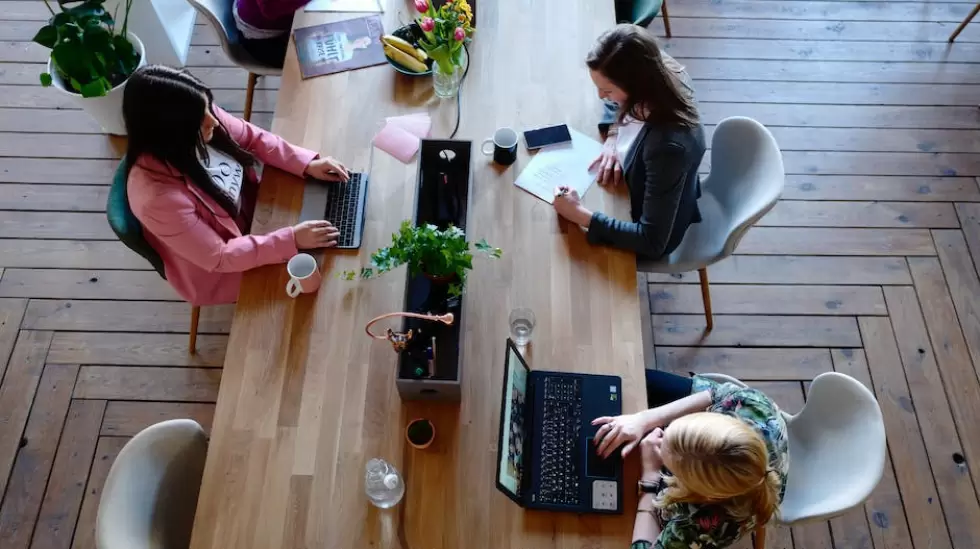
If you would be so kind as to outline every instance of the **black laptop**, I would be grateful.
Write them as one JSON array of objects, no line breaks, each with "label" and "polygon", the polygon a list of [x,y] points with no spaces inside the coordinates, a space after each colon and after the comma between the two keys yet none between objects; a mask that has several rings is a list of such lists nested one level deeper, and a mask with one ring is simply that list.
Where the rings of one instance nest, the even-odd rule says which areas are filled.
[{"label": "black laptop", "polygon": [[336,249],[356,249],[360,247],[364,226],[364,219],[368,180],[367,173],[351,172],[348,182],[325,182],[313,179],[307,179],[304,192],[300,221],[318,220],[325,219],[338,228],[340,232]]},{"label": "black laptop", "polygon": [[596,454],[593,439],[598,429],[590,424],[595,417],[621,415],[621,378],[614,376],[542,371],[531,371],[515,344],[508,338],[505,361],[498,449],[497,488],[524,508],[583,513],[622,514],[622,460],[618,452],[603,460]]}]

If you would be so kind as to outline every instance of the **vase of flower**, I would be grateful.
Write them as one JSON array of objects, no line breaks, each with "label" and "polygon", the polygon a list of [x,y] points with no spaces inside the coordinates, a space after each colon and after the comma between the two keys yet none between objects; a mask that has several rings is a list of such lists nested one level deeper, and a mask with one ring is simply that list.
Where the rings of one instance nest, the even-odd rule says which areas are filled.
[{"label": "vase of flower", "polygon": [[469,41],[473,31],[472,23],[473,15],[467,0],[449,0],[437,9],[431,0],[415,0],[414,4],[421,17],[416,20],[424,35],[419,41],[419,45],[433,61],[432,68],[434,91],[439,98],[454,98],[458,93],[467,60],[465,44]]}]

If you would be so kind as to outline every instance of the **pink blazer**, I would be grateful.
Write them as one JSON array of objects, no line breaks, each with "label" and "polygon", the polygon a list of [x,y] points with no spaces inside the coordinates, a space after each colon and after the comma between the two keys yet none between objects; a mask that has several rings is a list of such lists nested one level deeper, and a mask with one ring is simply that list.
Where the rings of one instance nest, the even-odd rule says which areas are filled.
[{"label": "pink blazer", "polygon": [[[136,162],[128,176],[128,198],[132,210],[143,226],[146,239],[162,258],[167,278],[178,294],[193,305],[209,305],[236,302],[243,272],[259,266],[284,262],[297,253],[292,227],[281,228],[265,235],[243,235],[233,219],[217,203],[182,174],[170,166],[149,155],[142,155]],[[275,135],[216,108],[214,113],[236,142],[262,162],[301,177],[308,164],[317,156],[315,152],[292,145]]]}]

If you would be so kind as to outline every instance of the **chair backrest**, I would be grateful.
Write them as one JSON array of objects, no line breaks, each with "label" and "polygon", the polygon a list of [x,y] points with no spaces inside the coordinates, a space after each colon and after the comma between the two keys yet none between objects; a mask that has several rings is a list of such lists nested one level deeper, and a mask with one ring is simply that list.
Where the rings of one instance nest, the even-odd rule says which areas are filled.
[{"label": "chair backrest", "polygon": [[749,228],[765,215],[778,201],[785,184],[785,175],[781,152],[775,139],[761,123],[746,117],[731,117],[721,121],[715,130],[712,140],[710,173],[703,183],[703,191],[716,199],[725,216],[729,232],[724,248],[725,255],[730,255]]},{"label": "chair backrest", "polygon": [[106,213],[109,225],[120,241],[129,248],[143,257],[150,263],[162,278],[166,279],[162,258],[144,237],[142,225],[131,210],[128,199],[128,172],[126,168],[126,158],[123,157],[114,175],[109,191],[106,209]]},{"label": "chair backrest", "polygon": [[230,55],[232,44],[237,44],[239,35],[236,24],[233,10],[234,0],[187,0],[208,22],[214,29],[218,35],[221,46],[225,53]]},{"label": "chair backrest", "polygon": [[663,0],[634,0],[632,8],[632,19],[635,24],[642,27],[647,27],[659,13],[662,7]]},{"label": "chair backrest", "polygon": [[129,441],[121,450],[111,468],[103,488],[96,519],[96,546],[101,549],[186,549],[189,544],[207,450],[206,436],[200,425],[188,418],[162,422],[144,429]]},{"label": "chair backrest", "polygon": [[816,377],[812,382],[806,404],[798,414],[788,419],[790,466],[784,498],[779,510],[779,521],[786,523],[826,519],[843,513],[862,504],[870,495],[882,477],[887,450],[884,424],[879,406],[872,392],[857,380],[840,373],[828,372]]}]

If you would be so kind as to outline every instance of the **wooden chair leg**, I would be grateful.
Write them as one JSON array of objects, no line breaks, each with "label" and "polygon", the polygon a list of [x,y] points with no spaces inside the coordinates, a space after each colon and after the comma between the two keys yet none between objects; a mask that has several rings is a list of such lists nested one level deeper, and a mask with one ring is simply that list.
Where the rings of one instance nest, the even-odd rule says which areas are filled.
[{"label": "wooden chair leg", "polygon": [[200,312],[200,306],[193,306],[191,312],[191,317],[189,339],[189,354],[196,354],[196,343]]},{"label": "wooden chair leg", "polygon": [[966,26],[980,11],[980,1],[971,12],[960,24],[949,37],[948,42],[952,43],[955,39],[962,31]]},{"label": "wooden chair leg", "polygon": [[669,38],[672,36],[670,27],[668,10],[667,5],[667,0],[663,0],[661,8],[662,16],[664,24],[666,37]]},{"label": "wooden chair leg", "polygon": [[706,331],[711,331],[713,328],[713,319],[711,305],[709,282],[706,267],[698,270],[706,321]]},{"label": "wooden chair leg", "polygon": [[248,76],[248,80],[244,110],[244,120],[249,121],[252,113],[254,91],[257,81],[258,75],[250,72]]},{"label": "wooden chair leg", "polygon": [[766,539],[766,529],[765,525],[760,525],[755,528],[754,533],[754,540],[753,549],[765,549]]}]

